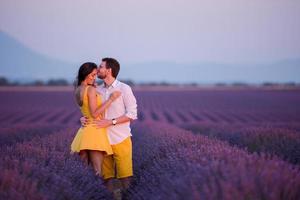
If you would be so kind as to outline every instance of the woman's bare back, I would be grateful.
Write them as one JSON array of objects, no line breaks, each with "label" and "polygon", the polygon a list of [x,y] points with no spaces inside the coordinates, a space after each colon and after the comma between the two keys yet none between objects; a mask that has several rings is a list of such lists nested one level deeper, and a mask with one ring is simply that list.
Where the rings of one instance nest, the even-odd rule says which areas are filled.
[{"label": "woman's bare back", "polygon": [[77,87],[75,91],[75,95],[76,103],[81,107],[83,104],[83,92],[85,88],[86,87],[80,86],[78,87]]}]

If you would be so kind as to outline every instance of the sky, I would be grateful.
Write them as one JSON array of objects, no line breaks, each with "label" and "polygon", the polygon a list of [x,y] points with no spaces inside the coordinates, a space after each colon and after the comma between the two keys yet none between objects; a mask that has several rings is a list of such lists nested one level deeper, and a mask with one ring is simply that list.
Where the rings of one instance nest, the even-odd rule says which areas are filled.
[{"label": "sky", "polygon": [[296,0],[165,0],[156,1],[136,0],[125,0],[119,1],[109,0],[54,0],[50,1],[42,0],[0,0],[0,30],[6,33],[34,51],[52,58],[72,63],[79,63],[87,60],[97,62],[103,57],[114,57],[124,64],[133,64],[155,62],[170,62],[178,64],[213,63],[232,64],[242,66],[252,64],[268,64],[284,60],[300,58],[300,1]]}]

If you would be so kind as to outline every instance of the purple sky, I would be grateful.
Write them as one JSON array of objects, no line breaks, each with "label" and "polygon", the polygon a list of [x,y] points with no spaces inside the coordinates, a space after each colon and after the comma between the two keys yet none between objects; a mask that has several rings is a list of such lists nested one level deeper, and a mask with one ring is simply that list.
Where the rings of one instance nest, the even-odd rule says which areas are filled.
[{"label": "purple sky", "polygon": [[153,61],[197,62],[208,61],[226,63],[271,62],[283,59],[300,58],[300,0],[208,0],[174,0],[154,1],[136,0],[132,1],[74,0],[63,1],[59,0],[46,1],[36,0],[17,1],[13,0],[1,0],[0,7],[0,30],[4,31],[34,50],[53,57],[68,61],[78,61],[90,59],[95,59],[108,55],[113,55],[122,61],[131,63]]}]

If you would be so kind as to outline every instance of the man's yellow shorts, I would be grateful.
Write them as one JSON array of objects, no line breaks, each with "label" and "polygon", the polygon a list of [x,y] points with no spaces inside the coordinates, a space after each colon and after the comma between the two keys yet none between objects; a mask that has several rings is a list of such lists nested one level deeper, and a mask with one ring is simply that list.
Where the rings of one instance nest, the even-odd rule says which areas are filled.
[{"label": "man's yellow shorts", "polygon": [[[112,178],[116,177],[119,178],[123,178],[133,176],[132,157],[132,146],[131,137],[129,137],[125,139],[125,140],[118,144],[114,145],[112,145],[113,155],[105,156],[103,161],[102,170],[102,174],[104,179]],[[117,176],[114,175],[117,174]]]}]

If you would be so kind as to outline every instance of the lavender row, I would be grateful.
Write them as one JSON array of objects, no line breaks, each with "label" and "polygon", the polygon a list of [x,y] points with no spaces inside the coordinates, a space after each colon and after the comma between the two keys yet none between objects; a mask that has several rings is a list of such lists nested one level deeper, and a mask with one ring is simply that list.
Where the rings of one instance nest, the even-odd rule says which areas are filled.
[{"label": "lavender row", "polygon": [[8,145],[12,145],[18,143],[28,141],[35,137],[36,136],[41,137],[46,136],[59,130],[63,128],[65,128],[61,125],[49,125],[41,124],[37,125],[27,124],[22,124],[20,125],[13,125],[15,126],[5,128],[5,127],[0,128],[0,146]]},{"label": "lavender row", "polygon": [[[189,91],[185,91],[182,89],[178,91],[134,91],[138,101],[138,107],[141,112],[145,111],[151,114],[146,116],[159,121],[166,120],[170,123],[174,122],[176,124],[196,121],[200,122],[207,121],[218,123],[234,123],[271,122],[275,123],[282,122],[300,122],[300,95],[299,91],[292,91],[286,90],[272,91],[250,90],[232,91],[228,90],[224,91],[209,90]],[[56,115],[60,116],[64,114],[71,116],[74,109],[79,113],[72,92],[31,92],[25,91],[23,92],[0,92],[1,103],[0,107],[1,113],[0,122],[7,120],[5,123],[25,122],[27,123],[38,122],[38,117],[47,122],[53,118],[60,123],[71,122],[75,120],[67,121],[68,116],[62,117],[58,120],[54,118]],[[162,118],[156,118],[158,114]],[[51,113],[52,109],[56,112]],[[169,119],[168,115],[172,116]]]},{"label": "lavender row", "polygon": [[[235,121],[240,121],[244,119],[235,119],[234,118],[244,117],[247,119],[254,118],[255,121],[300,121],[300,103],[300,95],[299,91],[268,91],[250,90],[232,91],[228,90],[224,91],[219,91],[209,90],[205,91],[201,90],[197,91],[185,91],[183,90],[179,91],[140,91],[136,93],[138,99],[139,105],[142,109],[158,111],[167,110],[176,113],[176,111],[187,113],[192,111],[200,117],[210,118],[205,114],[211,114],[215,115],[217,119],[222,119],[222,115],[226,117],[230,115]],[[249,113],[251,116],[247,117]]]},{"label": "lavender row", "polygon": [[141,109],[139,112],[139,118],[141,121],[148,120],[164,122],[179,125],[187,123],[197,123],[199,122],[223,124],[241,124],[246,125],[266,123],[272,123],[276,124],[280,123],[291,124],[297,124],[297,128],[299,129],[300,125],[299,121],[292,115],[285,114],[281,113],[274,113],[270,111],[267,113],[262,113],[258,111],[241,112],[237,111],[220,111],[200,110],[176,109],[170,109],[166,108],[162,109],[153,108],[149,110],[147,109]]},{"label": "lavender row", "polygon": [[292,128],[290,129],[283,126],[279,126],[275,124],[262,124],[253,126],[231,125],[220,124],[204,123],[197,123],[195,124],[188,124],[182,125],[182,127],[195,133],[205,135],[212,138],[215,138],[229,142],[231,145],[235,145],[239,147],[244,148],[251,152],[262,152],[267,153],[278,156],[294,164],[300,164],[300,133]]},{"label": "lavender row", "polygon": [[48,126],[53,125],[64,125],[64,126],[72,124],[79,124],[79,119],[81,115],[80,116],[79,110],[74,108],[69,110],[61,108],[43,108],[45,109],[26,110],[20,111],[16,111],[18,110],[8,112],[4,111],[0,111],[3,115],[1,120],[0,118],[0,126],[3,127],[13,127],[25,124],[28,125],[34,126],[47,125],[48,123]]},{"label": "lavender row", "polygon": [[[136,123],[133,130],[134,158],[134,166],[135,176],[133,185],[128,194],[130,199],[223,199],[298,199],[300,194],[297,190],[300,186],[299,168],[292,166],[287,163],[275,158],[269,158],[248,153],[237,148],[230,147],[225,143],[202,136],[196,136],[189,132],[167,124],[155,123]],[[100,199],[110,198],[100,181],[96,179],[91,169],[84,167],[77,158],[69,155],[69,145],[76,129],[72,128],[68,130],[59,131],[46,137],[35,137],[30,141],[12,146],[1,147],[2,154],[0,167],[1,175],[0,182],[1,194],[0,198],[15,199],[23,198],[34,199]]]},{"label": "lavender row", "polygon": [[167,124],[148,122],[136,124],[134,130],[134,165],[135,173],[134,184],[131,188],[129,194],[130,199],[300,199],[300,168],[274,157],[272,158],[265,155],[250,154],[238,148],[230,146],[226,143],[203,136],[199,135],[195,135],[188,131]]},{"label": "lavender row", "polygon": [[85,167],[76,155],[70,155],[70,143],[77,129],[71,128],[62,130],[42,138],[39,136],[33,137],[31,141],[17,144],[13,146],[1,146],[0,181],[0,199],[51,199],[55,200],[70,199],[109,199],[110,197],[103,185],[101,180],[94,175],[93,170],[89,167]]}]

